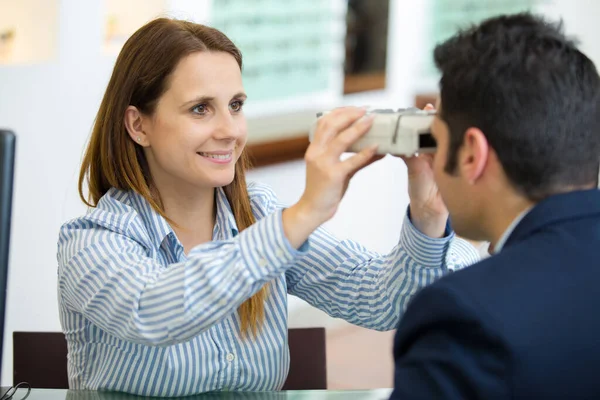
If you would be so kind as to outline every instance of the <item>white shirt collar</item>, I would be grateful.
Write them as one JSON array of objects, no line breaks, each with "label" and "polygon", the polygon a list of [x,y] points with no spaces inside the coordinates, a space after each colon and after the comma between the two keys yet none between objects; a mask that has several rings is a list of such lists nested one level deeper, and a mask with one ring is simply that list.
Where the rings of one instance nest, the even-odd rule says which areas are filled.
[{"label": "white shirt collar", "polygon": [[493,249],[493,254],[497,254],[501,251],[505,244],[508,239],[516,227],[523,219],[529,212],[533,207],[529,207],[520,213],[511,223],[500,238],[496,244]]}]

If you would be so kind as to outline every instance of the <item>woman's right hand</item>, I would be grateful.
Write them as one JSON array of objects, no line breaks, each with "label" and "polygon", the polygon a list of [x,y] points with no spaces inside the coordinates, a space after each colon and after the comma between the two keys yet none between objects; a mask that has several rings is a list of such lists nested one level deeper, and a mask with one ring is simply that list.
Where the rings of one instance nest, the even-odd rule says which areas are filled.
[{"label": "woman's right hand", "polygon": [[306,189],[297,204],[283,211],[283,225],[285,234],[293,247],[298,248],[316,228],[333,217],[347,189],[350,180],[354,174],[375,160],[376,146],[369,147],[354,155],[344,160],[340,160],[342,153],[347,152],[349,148],[369,130],[373,122],[373,115],[366,115],[366,109],[354,107],[346,107],[336,109],[322,117],[318,121],[313,141],[308,148],[305,155],[306,167]]}]

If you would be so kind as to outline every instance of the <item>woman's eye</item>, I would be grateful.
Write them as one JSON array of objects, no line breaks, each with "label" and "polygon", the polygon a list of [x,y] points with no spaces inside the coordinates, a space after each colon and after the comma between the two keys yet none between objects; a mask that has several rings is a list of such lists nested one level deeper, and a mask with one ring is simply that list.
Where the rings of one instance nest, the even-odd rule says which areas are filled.
[{"label": "woman's eye", "polygon": [[241,101],[235,101],[230,104],[231,111],[238,112],[242,110],[243,106],[244,103]]},{"label": "woman's eye", "polygon": [[201,104],[193,107],[191,111],[194,113],[203,115],[204,114],[207,112],[207,108],[206,105],[202,104]]}]

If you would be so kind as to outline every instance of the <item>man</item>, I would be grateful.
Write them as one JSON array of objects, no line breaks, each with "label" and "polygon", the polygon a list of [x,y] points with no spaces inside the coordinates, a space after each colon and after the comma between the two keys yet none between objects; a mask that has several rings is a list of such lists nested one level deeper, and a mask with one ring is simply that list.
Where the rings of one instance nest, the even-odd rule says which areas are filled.
[{"label": "man", "polygon": [[412,302],[399,326],[395,342],[395,388],[392,399],[496,399],[500,398],[551,399],[600,398],[600,232],[600,191],[596,190],[600,157],[600,79],[593,63],[564,36],[559,25],[550,24],[530,14],[497,17],[456,35],[436,48],[434,57],[441,74],[441,99],[432,129],[438,148],[433,165],[435,178],[456,232],[468,239],[490,241],[495,254],[472,267],[447,276],[421,291]]}]

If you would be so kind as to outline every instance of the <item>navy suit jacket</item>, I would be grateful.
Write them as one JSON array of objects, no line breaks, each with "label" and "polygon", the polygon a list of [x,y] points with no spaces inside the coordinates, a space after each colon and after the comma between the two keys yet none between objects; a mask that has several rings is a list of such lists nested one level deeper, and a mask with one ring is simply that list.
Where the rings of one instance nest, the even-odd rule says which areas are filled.
[{"label": "navy suit jacket", "polygon": [[394,345],[395,371],[395,388],[391,399],[600,399],[600,190],[588,190],[553,196],[537,204],[516,227],[500,253],[464,270],[448,275],[420,291],[410,304],[398,328]]}]

